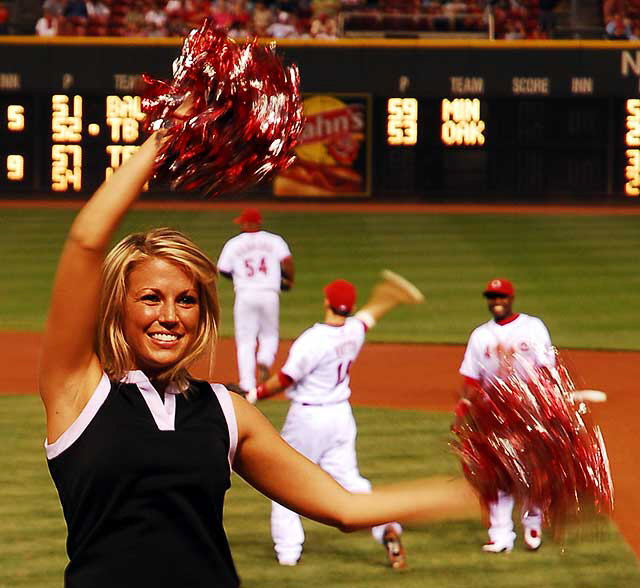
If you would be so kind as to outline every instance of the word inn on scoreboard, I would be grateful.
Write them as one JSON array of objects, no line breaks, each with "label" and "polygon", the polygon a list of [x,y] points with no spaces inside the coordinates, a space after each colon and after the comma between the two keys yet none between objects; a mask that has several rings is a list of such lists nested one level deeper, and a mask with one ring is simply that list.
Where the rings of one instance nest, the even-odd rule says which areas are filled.
[{"label": "word inn on scoreboard", "polygon": [[[77,95],[72,97],[64,94],[55,94],[51,100],[51,190],[56,192],[81,191],[83,187],[83,134],[85,126],[83,107],[83,96]],[[139,123],[145,118],[141,108],[141,100],[139,96],[127,96],[107,95],[106,100],[103,124],[109,129],[108,140],[112,143],[105,146],[106,163],[103,176],[107,178],[134,153],[138,146],[133,144],[140,138]],[[103,129],[98,122],[90,121],[86,126],[87,134],[91,137],[99,137]]]}]

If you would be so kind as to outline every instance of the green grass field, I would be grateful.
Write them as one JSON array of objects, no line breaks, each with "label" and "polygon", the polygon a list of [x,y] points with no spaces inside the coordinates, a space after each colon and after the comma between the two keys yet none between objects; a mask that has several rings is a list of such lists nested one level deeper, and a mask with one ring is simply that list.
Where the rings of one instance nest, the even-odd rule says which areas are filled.
[{"label": "green grass field", "polygon": [[[397,309],[371,333],[370,340],[457,343],[465,342],[472,327],[489,318],[480,293],[488,278],[499,276],[511,278],[517,286],[517,309],[543,317],[549,328],[555,344],[561,347],[608,349],[640,349],[635,326],[640,323],[638,252],[640,248],[640,222],[633,216],[575,216],[330,213],[266,212],[265,227],[283,235],[290,243],[299,272],[296,288],[282,297],[282,337],[293,338],[320,316],[321,287],[336,276],[355,281],[363,301],[379,270],[387,266],[412,279],[427,294],[428,303],[418,309]],[[0,328],[38,331],[43,325],[55,263],[73,210],[0,209],[0,247],[3,262],[0,268]],[[232,212],[134,211],[127,218],[120,233],[160,225],[181,227],[216,259],[224,241],[236,232]],[[232,292],[229,282],[221,285],[223,311],[223,335],[232,334]]]},{"label": "green grass field", "polygon": [[[488,278],[499,276],[513,279],[518,290],[516,309],[543,317],[557,347],[640,350],[637,327],[640,322],[638,254],[640,250],[640,224],[637,217],[478,215],[287,213],[266,212],[265,227],[283,235],[291,245],[299,272],[295,289],[282,297],[282,337],[293,338],[321,315],[322,285],[339,276],[356,282],[362,303],[380,268],[389,267],[415,281],[429,299],[423,307],[395,309],[370,335],[369,340],[464,343],[473,327],[489,318],[480,292]],[[396,575],[386,568],[383,551],[364,533],[348,535],[308,522],[304,561],[299,567],[282,569],[274,562],[269,532],[269,503],[236,478],[227,503],[226,525],[244,587],[371,588],[391,586],[449,588],[610,588],[640,586],[640,567],[614,527],[604,522],[569,535],[563,544],[546,541],[541,551],[532,555],[519,548],[507,556],[490,557],[479,552],[486,533],[478,520],[409,528],[405,536],[411,569]],[[43,449],[44,419],[38,398],[0,396],[0,587],[48,588],[61,586],[65,529],[55,491],[47,473]],[[43,327],[55,263],[74,211],[35,209],[0,209],[0,330],[40,331]],[[447,449],[448,416],[413,412],[358,408],[360,464],[363,472],[374,484],[435,474],[457,475],[457,463]],[[183,212],[167,211],[132,211],[119,233],[167,224],[185,230],[216,259],[223,242],[235,233],[231,212]],[[232,334],[232,291],[229,283],[222,282],[223,336]],[[275,401],[261,406],[278,427],[286,405]]]},{"label": "green grass field", "polygon": [[[562,543],[547,540],[538,553],[525,552],[520,543],[512,554],[496,556],[481,553],[479,547],[486,537],[479,521],[461,521],[408,527],[404,536],[410,567],[406,572],[394,572],[387,567],[383,550],[365,533],[344,534],[316,523],[306,522],[307,539],[302,563],[294,568],[282,568],[275,563],[270,539],[268,502],[236,476],[226,504],[226,526],[238,570],[245,588],[386,588],[392,587],[475,588],[628,588],[640,585],[640,569],[631,551],[612,526],[604,522],[570,533]],[[2,493],[0,510],[0,588],[60,588],[66,559],[64,551],[65,529],[58,500],[47,471],[42,443],[44,432],[43,412],[37,397],[0,397],[0,486]],[[449,417],[410,411],[394,411],[360,408],[355,411],[359,426],[359,455],[361,470],[374,484],[421,477],[431,474],[458,476],[458,466],[447,449]],[[286,408],[285,402],[264,402],[261,407],[277,427],[281,424]]]}]

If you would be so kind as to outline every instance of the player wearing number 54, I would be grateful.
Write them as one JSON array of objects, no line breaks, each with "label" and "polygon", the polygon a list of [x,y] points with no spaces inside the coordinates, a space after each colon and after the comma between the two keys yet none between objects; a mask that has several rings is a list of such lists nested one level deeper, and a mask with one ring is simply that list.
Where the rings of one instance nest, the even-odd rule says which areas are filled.
[{"label": "player wearing number 54", "polygon": [[[361,350],[367,330],[375,325],[378,319],[398,304],[423,302],[423,296],[415,286],[393,272],[385,270],[364,307],[352,317],[357,293],[353,284],[344,280],[335,280],[324,288],[324,320],[307,329],[292,345],[287,359],[281,370],[247,394],[247,399],[253,403],[286,389],[291,403],[282,432],[283,439],[312,461],[318,464],[348,491],[365,494],[371,492],[371,483],[359,473],[355,446],[357,430],[350,403],[350,368]],[[304,531],[298,514],[274,501],[272,505],[271,530],[277,559],[281,565],[296,565],[301,556],[304,539]],[[402,528],[397,522],[390,521],[371,528],[372,536],[385,548],[391,567],[396,570],[406,567],[405,555],[400,539]]]},{"label": "player wearing number 54", "polygon": [[262,383],[268,375],[277,351],[279,338],[279,290],[289,290],[293,284],[295,269],[290,249],[282,237],[262,229],[262,218],[258,209],[247,208],[233,221],[241,226],[242,232],[226,242],[220,254],[217,264],[219,274],[232,280],[235,294],[234,313],[234,328],[240,389],[249,391],[256,386],[256,363],[258,371],[258,383]]}]

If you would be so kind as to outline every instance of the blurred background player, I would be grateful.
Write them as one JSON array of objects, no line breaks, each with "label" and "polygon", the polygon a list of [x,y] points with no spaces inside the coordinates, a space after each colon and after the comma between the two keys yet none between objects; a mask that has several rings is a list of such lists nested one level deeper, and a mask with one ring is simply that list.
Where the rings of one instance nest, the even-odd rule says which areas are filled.
[{"label": "blurred background player", "polygon": [[[324,320],[304,331],[292,345],[287,359],[281,370],[256,389],[250,391],[247,397],[250,402],[276,394],[286,388],[291,403],[282,432],[283,439],[326,471],[347,490],[358,493],[371,493],[371,483],[359,473],[355,447],[357,431],[349,400],[350,394],[350,368],[361,350],[367,330],[375,325],[379,318],[399,303],[417,303],[423,300],[422,294],[412,285],[392,272],[384,271],[383,280],[376,285],[368,302],[355,316],[351,316],[356,301],[356,289],[349,281],[335,280],[324,288]],[[281,565],[296,565],[301,555],[305,535],[299,515],[277,503],[272,502],[271,528],[277,559]],[[373,538],[385,547],[392,569],[406,568],[405,553],[400,540],[401,526],[395,522],[372,527]]]},{"label": "blurred background player", "polygon": [[[222,250],[217,263],[220,274],[232,280],[235,294],[234,313],[234,327],[240,388],[246,391],[256,387],[257,382],[262,383],[268,376],[277,351],[279,338],[279,292],[289,290],[293,285],[295,270],[292,256],[288,245],[282,237],[261,229],[261,213],[256,208],[247,208],[233,221],[241,226],[242,233],[228,240]],[[256,366],[259,374],[256,381]]]},{"label": "blurred background player", "polygon": [[[489,312],[494,316],[491,320],[479,326],[471,333],[459,372],[464,377],[463,398],[469,398],[489,388],[500,378],[505,379],[514,369],[525,379],[530,368],[551,368],[555,366],[555,353],[548,330],[541,319],[522,313],[513,313],[514,285],[506,279],[494,279],[489,281],[483,293],[487,301]],[[489,504],[489,542],[483,545],[483,551],[492,553],[509,552],[513,549],[516,536],[512,519],[514,499],[505,489],[498,492],[497,499]],[[539,549],[541,542],[541,512],[535,505],[523,505],[521,520],[524,530],[524,539],[526,547],[531,550]]]}]

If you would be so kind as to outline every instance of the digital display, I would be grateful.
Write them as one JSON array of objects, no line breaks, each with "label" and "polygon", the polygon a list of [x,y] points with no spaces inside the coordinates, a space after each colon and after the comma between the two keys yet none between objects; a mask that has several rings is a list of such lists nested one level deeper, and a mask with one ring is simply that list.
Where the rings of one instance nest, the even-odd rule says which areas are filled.
[{"label": "digital display", "polygon": [[451,146],[455,145],[474,146],[482,146],[485,142],[484,132],[485,124],[481,117],[481,101],[476,98],[457,98],[452,100],[444,98],[441,103],[441,138],[444,145]]},{"label": "digital display", "polygon": [[[464,97],[419,98],[410,96],[374,98],[371,102],[371,125],[365,134],[355,126],[340,140],[332,135],[325,146],[331,158],[315,153],[312,133],[333,119],[323,112],[310,112],[310,126],[304,135],[305,175],[314,184],[335,176],[338,182],[356,182],[355,174],[343,177],[345,157],[362,144],[360,151],[372,195],[412,194],[418,196],[467,193],[493,195],[561,193],[600,196],[606,194],[640,198],[640,99],[626,99],[613,102],[606,99],[488,98],[472,95]],[[0,94],[0,191],[41,195],[85,195],[91,193],[134,153],[144,138],[141,97],[132,93],[84,93],[72,91],[28,94],[16,92]],[[331,116],[345,108],[351,124],[357,124],[362,108],[348,95],[328,95],[345,103],[328,109]],[[362,191],[323,187],[322,197]],[[296,196],[301,177],[289,178],[287,195]],[[274,185],[268,182],[256,187],[256,194],[273,195]],[[152,182],[152,191],[168,191],[158,182]]]},{"label": "digital display", "polygon": [[387,102],[387,144],[391,146],[412,146],[416,144],[418,140],[418,100],[414,98],[390,98]]},{"label": "digital display", "polygon": [[141,124],[144,118],[140,96],[107,94],[103,96],[55,93],[46,95],[28,96],[24,95],[0,96],[0,188],[6,190],[49,192],[56,194],[92,192],[136,151],[143,138]]},{"label": "digital display", "polygon": [[7,137],[7,141],[0,144],[0,151],[4,165],[0,170],[0,177],[5,181],[1,183],[19,183],[25,181],[25,166],[24,141],[26,137],[26,129],[25,106],[21,104],[8,102],[5,101],[2,105],[2,123],[1,127],[4,132],[2,134]]},{"label": "digital display", "polygon": [[627,148],[625,151],[625,181],[624,190],[626,195],[632,197],[636,197],[640,196],[640,99],[630,99],[625,102],[626,107],[625,130],[625,144]]}]

